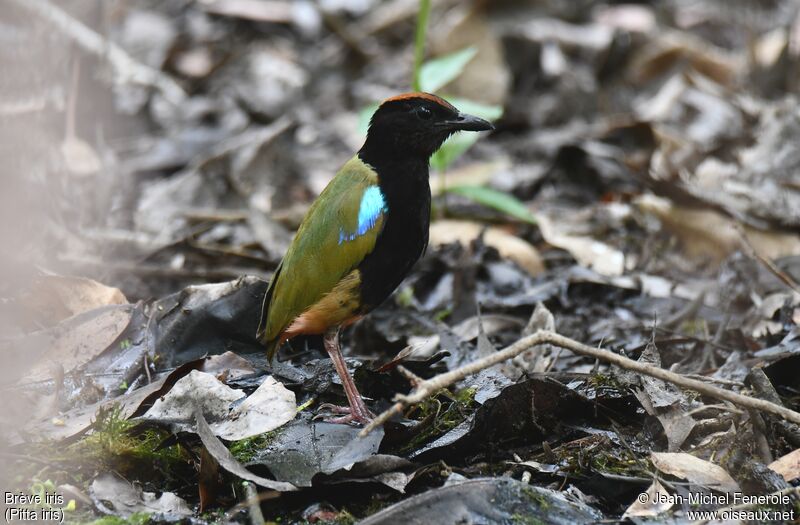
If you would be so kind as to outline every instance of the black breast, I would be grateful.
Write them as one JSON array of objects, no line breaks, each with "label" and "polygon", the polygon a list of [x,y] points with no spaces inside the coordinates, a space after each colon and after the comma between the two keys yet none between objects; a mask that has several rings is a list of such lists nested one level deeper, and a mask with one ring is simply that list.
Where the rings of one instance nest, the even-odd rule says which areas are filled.
[{"label": "black breast", "polygon": [[427,161],[423,162],[409,161],[376,168],[381,189],[385,196],[388,210],[382,231],[378,238],[373,252],[365,258],[358,268],[361,273],[361,300],[363,313],[370,311],[388,298],[407,275],[422,255],[428,243],[429,233],[431,198],[428,176],[428,166]]}]

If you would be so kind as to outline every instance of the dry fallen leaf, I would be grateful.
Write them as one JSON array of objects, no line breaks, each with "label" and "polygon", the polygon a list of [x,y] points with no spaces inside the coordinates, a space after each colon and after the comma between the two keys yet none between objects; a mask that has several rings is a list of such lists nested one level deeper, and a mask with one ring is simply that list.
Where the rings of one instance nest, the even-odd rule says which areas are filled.
[{"label": "dry fallen leaf", "polygon": [[37,321],[45,325],[51,325],[70,317],[103,306],[115,304],[124,304],[128,302],[125,296],[118,288],[110,287],[88,278],[54,275],[41,275],[36,278],[28,294],[24,296],[23,301],[25,306],[35,312]]},{"label": "dry fallen leaf", "polygon": [[[736,222],[718,212],[707,209],[697,209],[678,206],[665,199],[648,194],[637,199],[636,203],[641,210],[653,214],[661,220],[664,227],[678,237],[685,253],[688,257],[700,260],[704,259],[719,264],[732,253],[742,248],[742,240]],[[787,233],[762,231],[746,226],[741,226],[749,242],[759,255],[771,259],[792,255],[800,255],[800,236]]]},{"label": "dry fallen leaf", "polygon": [[201,2],[200,5],[206,12],[221,16],[233,17],[262,22],[283,23],[288,23],[292,21],[292,6],[290,2],[263,0],[218,0],[209,2]]},{"label": "dry fallen leaf", "polygon": [[174,520],[194,514],[185,500],[170,492],[163,492],[157,497],[155,492],[146,492],[113,474],[107,473],[101,475],[92,482],[90,489],[94,501],[108,512],[126,518],[136,513],[144,513],[153,514]]},{"label": "dry fallen leaf", "polygon": [[467,164],[462,166],[447,170],[446,174],[431,177],[430,182],[432,196],[437,196],[443,194],[447,188],[451,188],[459,186],[485,186],[489,184],[494,175],[506,171],[509,167],[509,163],[505,160],[496,160],[489,162],[476,162]]},{"label": "dry fallen leaf", "polygon": [[541,213],[536,216],[543,237],[548,244],[566,250],[577,260],[579,264],[607,276],[618,276],[623,274],[625,266],[625,257],[623,253],[609,245],[587,236],[581,236],[564,231],[565,223],[552,219]]},{"label": "dry fallen leaf", "polygon": [[[24,415],[30,419],[24,428],[24,432],[46,439],[57,440],[73,436],[88,429],[100,410],[109,410],[113,405],[119,412],[119,418],[126,419],[144,413],[153,402],[167,393],[176,382],[192,370],[199,370],[218,377],[225,374],[227,382],[253,373],[255,370],[248,361],[230,351],[221,354],[205,357],[184,364],[165,376],[124,395],[100,401],[91,405],[79,407],[62,414],[58,425],[50,418],[37,420],[31,417],[30,409],[23,404],[25,400],[21,392],[15,393],[13,407],[28,411]],[[23,418],[22,411],[17,417]],[[0,423],[7,422],[3,419]]]},{"label": "dry fallen leaf", "polygon": [[793,451],[772,462],[768,467],[779,474],[788,482],[800,478],[800,448]]},{"label": "dry fallen leaf", "polygon": [[194,411],[197,406],[201,408],[213,432],[220,437],[227,440],[240,440],[276,429],[294,418],[297,411],[294,393],[286,388],[271,376],[267,376],[255,392],[231,409],[233,405],[244,397],[244,392],[229,387],[210,374],[193,369],[188,375],[180,379],[166,395],[156,401],[153,405],[142,417],[146,419],[170,421],[186,429],[193,428]]},{"label": "dry fallen leaf", "polygon": [[200,463],[198,471],[198,475],[199,511],[202,513],[211,506],[216,503],[218,495],[224,487],[224,481],[221,475],[220,466],[218,462],[204,446],[200,452]]},{"label": "dry fallen leaf", "polygon": [[664,512],[670,509],[673,505],[670,501],[669,494],[658,480],[654,481],[643,494],[646,494],[646,498],[640,495],[626,510],[622,517],[623,522],[627,517],[655,517]]},{"label": "dry fallen leaf", "polygon": [[431,35],[432,40],[431,47],[435,55],[443,55],[454,52],[472,45],[477,51],[475,57],[465,66],[464,70],[456,79],[446,86],[447,94],[494,105],[504,105],[511,80],[511,75],[503,55],[503,47],[499,37],[490,27],[484,13],[465,4],[465,9],[453,8]]},{"label": "dry fallen leaf", "polygon": [[742,57],[714,45],[708,41],[688,33],[671,30],[664,30],[656,33],[656,37],[634,54],[628,65],[628,76],[635,83],[646,83],[663,74],[672,70],[676,64],[683,64],[723,85],[731,84],[743,72],[746,62]]},{"label": "dry fallen leaf", "polygon": [[[673,385],[652,377],[642,376],[638,378],[643,389],[634,389],[634,394],[648,414],[657,418],[661,424],[668,442],[668,450],[672,452],[677,451],[690,434],[695,425],[695,421],[688,413],[684,407],[688,405],[685,394],[679,389]],[[661,368],[661,357],[657,346],[649,343],[639,357],[638,361]]]},{"label": "dry fallen leaf", "polygon": [[480,223],[465,221],[442,220],[434,222],[430,228],[430,245],[435,248],[457,242],[463,246],[467,246],[483,234],[483,242],[488,246],[495,248],[502,256],[511,260],[531,275],[536,276],[544,271],[544,264],[536,248],[527,242],[496,227],[487,227]]},{"label": "dry fallen leaf", "polygon": [[696,484],[708,487],[721,492],[735,492],[740,490],[739,486],[726,470],[715,464],[686,453],[652,452],[650,457],[653,464],[659,471],[684,479]]},{"label": "dry fallen leaf", "polygon": [[134,311],[134,305],[111,305],[85,313],[79,317],[67,319],[57,326],[47,331],[47,349],[44,353],[29,370],[21,382],[26,383],[47,380],[53,377],[53,365],[60,365],[66,374],[84,365],[99,355],[115,341],[128,326]]},{"label": "dry fallen leaf", "polygon": [[197,432],[207,451],[217,462],[223,469],[241,478],[252,482],[262,487],[272,490],[283,492],[287,492],[297,490],[295,486],[290,483],[267,479],[254,474],[248,470],[240,463],[235,458],[225,445],[215,436],[208,423],[200,410],[196,410],[194,416],[196,423]]}]

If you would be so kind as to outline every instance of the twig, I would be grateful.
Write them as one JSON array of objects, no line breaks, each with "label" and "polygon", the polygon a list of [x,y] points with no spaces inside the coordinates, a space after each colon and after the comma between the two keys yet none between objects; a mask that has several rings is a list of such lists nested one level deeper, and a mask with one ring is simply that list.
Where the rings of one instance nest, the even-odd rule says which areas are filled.
[{"label": "twig", "polygon": [[729,406],[724,404],[714,404],[712,405],[703,405],[687,412],[687,415],[692,416],[703,412],[707,410],[717,410],[731,413],[741,415],[745,413],[738,409]]},{"label": "twig", "polygon": [[609,351],[591,347],[571,339],[549,331],[539,331],[534,334],[521,339],[507,348],[446,373],[441,374],[422,382],[408,395],[399,394],[394,397],[395,404],[378,416],[359,433],[363,437],[395,415],[401,413],[405,407],[418,403],[440,390],[477,372],[512,358],[535,346],[549,344],[569,350],[577,354],[593,357],[617,366],[666,381],[684,388],[690,389],[713,398],[729,402],[744,407],[771,413],[789,421],[800,424],[800,413],[768,401],[736,393],[651,365],[637,361]]},{"label": "twig", "polygon": [[788,274],[776,266],[771,260],[759,253],[750,241],[741,225],[737,224],[736,228],[746,252],[751,258],[758,261],[777,278],[789,288],[796,293],[800,294],[800,285]]},{"label": "twig", "polygon": [[735,387],[741,387],[745,386],[742,382],[738,381],[722,379],[706,376],[699,374],[685,374],[685,378],[686,377],[699,380],[704,382],[711,383],[715,383],[728,386]]},{"label": "twig", "polygon": [[396,370],[407,379],[413,388],[415,387],[424,381],[422,378],[415,374],[411,371],[401,365],[397,365]]},{"label": "twig", "polygon": [[177,104],[183,101],[187,96],[184,90],[171,78],[157,70],[137,61],[121,48],[75,18],[59,7],[46,0],[11,0],[18,6],[27,10],[46,21],[73,41],[84,50],[95,55],[106,58],[116,73],[117,79],[120,83],[130,83],[153,87],[159,90],[169,102]]},{"label": "twig", "polygon": [[697,297],[673,314],[662,321],[661,326],[668,328],[674,328],[678,326],[686,320],[694,318],[703,306],[706,294],[705,289],[699,293]]}]

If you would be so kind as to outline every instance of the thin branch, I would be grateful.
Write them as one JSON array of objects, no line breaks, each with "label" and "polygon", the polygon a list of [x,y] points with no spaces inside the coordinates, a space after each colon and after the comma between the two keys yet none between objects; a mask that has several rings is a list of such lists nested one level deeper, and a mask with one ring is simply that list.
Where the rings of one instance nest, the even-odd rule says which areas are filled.
[{"label": "thin branch", "polygon": [[737,224],[736,229],[739,234],[742,245],[749,256],[758,261],[769,271],[784,284],[794,292],[800,294],[800,285],[788,274],[779,268],[769,259],[758,252],[749,239],[745,231],[741,225]]},{"label": "thin branch", "polygon": [[408,395],[397,394],[394,399],[395,404],[378,416],[359,433],[363,437],[395,415],[401,413],[404,408],[422,401],[441,389],[449,386],[479,371],[510,359],[538,345],[549,344],[569,350],[577,354],[588,356],[636,372],[665,381],[719,400],[728,401],[739,406],[770,413],[800,425],[800,413],[768,401],[740,394],[648,364],[633,360],[606,350],[590,347],[574,340],[549,331],[539,331],[534,334],[521,339],[507,348],[451,371],[436,376],[422,382]]},{"label": "thin branch", "polygon": [[177,104],[183,101],[187,96],[185,92],[173,79],[159,71],[137,61],[121,48],[81,22],[62,9],[46,0],[11,0],[18,6],[27,10],[49,23],[55,28],[73,41],[84,50],[102,58],[106,58],[116,74],[117,81],[121,83],[130,83],[153,87],[159,90],[169,102]]},{"label": "thin branch", "polygon": [[424,381],[421,377],[415,374],[411,371],[401,365],[397,365],[396,370],[408,380],[412,387],[415,387]]}]

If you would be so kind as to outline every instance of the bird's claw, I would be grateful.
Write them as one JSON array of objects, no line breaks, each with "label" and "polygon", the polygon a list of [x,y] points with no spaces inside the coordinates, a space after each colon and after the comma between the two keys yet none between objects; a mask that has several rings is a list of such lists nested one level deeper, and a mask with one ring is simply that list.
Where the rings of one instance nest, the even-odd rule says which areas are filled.
[{"label": "bird's claw", "polygon": [[346,406],[340,406],[327,403],[319,405],[319,412],[328,412],[332,414],[339,414],[339,417],[328,417],[324,414],[319,413],[313,417],[314,420],[321,420],[328,423],[343,424],[366,425],[376,416],[365,407],[361,410]]}]

